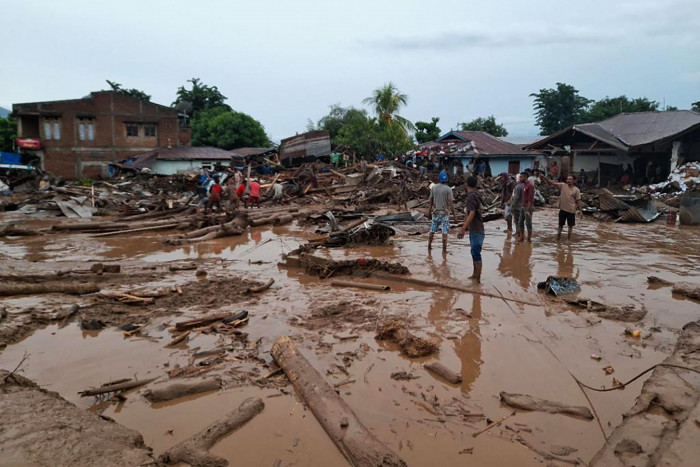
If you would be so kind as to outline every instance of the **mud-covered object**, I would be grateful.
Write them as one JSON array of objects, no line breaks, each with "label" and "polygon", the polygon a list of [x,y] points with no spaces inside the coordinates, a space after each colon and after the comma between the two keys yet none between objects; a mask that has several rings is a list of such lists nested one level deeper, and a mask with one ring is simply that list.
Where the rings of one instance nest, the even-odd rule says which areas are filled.
[{"label": "mud-covered object", "polygon": [[573,278],[565,277],[549,276],[546,281],[538,283],[538,289],[543,290],[547,293],[556,296],[566,295],[582,291],[578,282]]},{"label": "mud-covered object", "polygon": [[103,329],[105,327],[105,323],[98,319],[91,319],[87,320],[80,320],[80,326],[82,330],[98,331]]},{"label": "mud-covered object", "polygon": [[619,306],[614,306],[606,305],[602,303],[584,298],[585,299],[570,299],[566,302],[587,311],[595,314],[600,317],[613,320],[627,322],[634,322],[642,320],[646,315],[647,311],[644,307],[640,307],[634,304]]},{"label": "mud-covered object", "polygon": [[537,398],[529,395],[501,392],[500,397],[502,402],[511,407],[518,409],[530,411],[538,411],[556,414],[564,414],[586,419],[592,420],[594,417],[589,408],[582,406],[571,406],[563,404],[559,402]]}]

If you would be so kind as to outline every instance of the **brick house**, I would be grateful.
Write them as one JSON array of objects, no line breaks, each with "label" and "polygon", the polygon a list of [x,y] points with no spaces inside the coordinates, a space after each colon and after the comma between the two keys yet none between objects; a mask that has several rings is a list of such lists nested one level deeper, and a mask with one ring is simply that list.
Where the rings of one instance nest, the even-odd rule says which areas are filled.
[{"label": "brick house", "polygon": [[40,159],[42,168],[50,173],[71,179],[85,176],[94,178],[107,175],[109,162],[116,161],[157,148],[175,147],[189,144],[189,129],[179,128],[178,113],[173,108],[141,100],[111,91],[97,91],[84,98],[68,100],[14,104],[13,109],[18,125],[17,132],[21,147],[31,148]]}]

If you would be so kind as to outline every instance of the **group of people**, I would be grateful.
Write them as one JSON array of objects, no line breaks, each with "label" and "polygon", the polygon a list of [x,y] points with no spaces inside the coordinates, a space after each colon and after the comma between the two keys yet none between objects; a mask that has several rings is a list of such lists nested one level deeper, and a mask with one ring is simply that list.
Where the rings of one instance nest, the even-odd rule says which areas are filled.
[{"label": "group of people", "polygon": [[[225,209],[221,204],[225,197],[228,201],[227,210],[236,210],[242,201],[245,208],[252,207],[260,207],[260,181],[256,178],[252,178],[248,183],[244,178],[242,173],[235,169],[231,171],[213,172],[203,169],[199,179],[198,194],[198,210],[203,210],[207,215],[215,206],[219,212]],[[284,187],[279,183],[274,183],[272,200],[279,202],[283,199]]]},{"label": "group of people", "polygon": [[[537,179],[537,175],[529,171],[518,174],[516,181],[509,173],[502,173],[499,177],[502,185],[501,198],[505,214],[508,235],[512,235],[514,225],[516,241],[532,241],[532,220],[534,212],[535,189],[534,183]],[[481,281],[482,257],[481,252],[485,238],[485,232],[483,220],[483,199],[478,189],[479,178],[471,174],[466,181],[467,194],[466,207],[466,217],[456,236],[460,239],[469,231],[470,252],[473,262],[473,273],[469,278],[477,283]],[[431,219],[427,250],[431,251],[435,233],[440,229],[442,236],[442,244],[443,254],[447,251],[448,234],[450,226],[450,215],[455,216],[454,199],[452,189],[447,185],[449,178],[446,171],[442,171],[438,178],[439,183],[431,186],[428,215]],[[564,183],[546,178],[543,174],[539,174],[539,181],[556,187],[560,190],[557,239],[560,241],[564,226],[568,226],[567,238],[571,240],[572,230],[576,223],[576,212],[581,210],[582,206],[581,194],[573,176],[569,175]]]}]

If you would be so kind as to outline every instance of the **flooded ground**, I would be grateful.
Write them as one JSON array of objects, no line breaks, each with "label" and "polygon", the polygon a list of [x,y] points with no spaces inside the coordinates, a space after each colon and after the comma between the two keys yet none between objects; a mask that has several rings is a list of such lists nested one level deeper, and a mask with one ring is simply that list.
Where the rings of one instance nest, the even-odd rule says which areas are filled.
[{"label": "flooded ground", "polygon": [[[226,348],[226,362],[218,371],[224,382],[224,390],[151,405],[137,391],[128,392],[126,401],[100,404],[102,414],[140,432],[157,454],[192,435],[253,394],[262,397],[266,406],[261,415],[213,447],[212,452],[244,465],[344,465],[345,460],[290,385],[259,387],[239,375],[266,374],[273,342],[281,335],[295,336],[297,346],[356,413],[360,420],[382,441],[411,465],[540,465],[544,459],[517,441],[518,436],[546,453],[564,445],[574,449],[568,458],[589,461],[633,404],[645,379],[641,378],[621,391],[587,393],[598,419],[589,421],[563,415],[519,411],[504,423],[474,438],[472,434],[487,426],[486,419],[459,417],[460,409],[496,421],[514,410],[499,401],[500,391],[525,394],[579,406],[591,406],[572,376],[591,386],[612,386],[613,377],[623,382],[664,359],[673,349],[681,325],[698,318],[699,303],[672,295],[669,287],[648,287],[646,277],[652,274],[671,281],[700,281],[700,229],[669,227],[659,222],[649,225],[605,224],[586,219],[577,226],[571,243],[555,241],[556,211],[546,209],[536,212],[533,244],[517,243],[505,236],[503,221],[487,222],[482,290],[486,295],[371,278],[362,280],[392,286],[388,292],[332,287],[329,282],[280,264],[281,256],[314,236],[309,227],[257,228],[238,236],[182,247],[164,245],[165,233],[146,233],[99,238],[61,234],[0,241],[1,274],[36,274],[89,267],[89,262],[118,262],[125,273],[123,290],[139,285],[168,286],[195,281],[195,270],[170,272],[166,266],[195,261],[210,279],[276,280],[271,289],[254,298],[222,292],[171,301],[168,310],[136,306],[133,315],[150,321],[145,336],[128,336],[111,326],[101,331],[82,331],[76,322],[43,326],[0,352],[0,368],[11,369],[28,353],[23,375],[83,408],[95,410],[96,398],[80,398],[78,391],[116,379],[158,377],[151,388],[168,381],[168,370],[188,364],[194,349]],[[336,259],[374,258],[403,263],[416,278],[470,287],[471,262],[468,243],[451,234],[448,254],[426,252],[426,236],[397,236],[389,246],[319,250],[315,255]],[[638,305],[648,312],[642,321],[634,323],[606,320],[540,294],[535,285],[550,275],[575,277],[583,287],[580,296],[611,305]],[[245,308],[250,314],[246,343],[227,335],[197,334],[181,347],[165,348],[171,336],[165,324],[213,311],[237,311]],[[393,345],[373,339],[377,323],[390,316],[405,318],[415,333],[439,342],[439,354],[419,359],[404,358]],[[90,299],[56,295],[0,300],[10,314],[88,304]],[[423,369],[423,363],[437,360],[461,374],[463,382],[452,385]],[[313,326],[313,317],[330,308],[353,311],[333,315],[331,326]],[[390,378],[402,370],[419,378],[403,381]],[[26,224],[44,227],[51,225],[50,219],[31,219]],[[643,331],[640,339],[625,335],[625,328]],[[130,313],[120,314],[119,323],[129,322]],[[602,371],[609,364],[615,369],[612,375]],[[119,284],[109,284],[107,290],[120,290]]]}]

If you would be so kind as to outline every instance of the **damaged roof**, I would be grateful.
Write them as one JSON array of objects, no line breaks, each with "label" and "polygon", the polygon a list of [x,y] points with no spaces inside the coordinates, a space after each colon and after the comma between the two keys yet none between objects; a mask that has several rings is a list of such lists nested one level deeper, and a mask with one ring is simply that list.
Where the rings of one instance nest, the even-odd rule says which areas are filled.
[{"label": "damaged roof", "polygon": [[623,151],[628,151],[633,148],[667,140],[700,127],[700,113],[689,110],[680,110],[676,111],[624,113],[599,122],[575,125],[570,126],[525,147],[527,149],[544,149],[552,141],[572,131],[581,133]]},{"label": "damaged roof", "polygon": [[444,143],[450,140],[456,140],[466,142],[471,142],[473,147],[478,151],[478,154],[487,155],[533,155],[532,151],[524,150],[519,146],[503,140],[483,131],[451,131],[441,137],[435,142],[440,143]]}]

